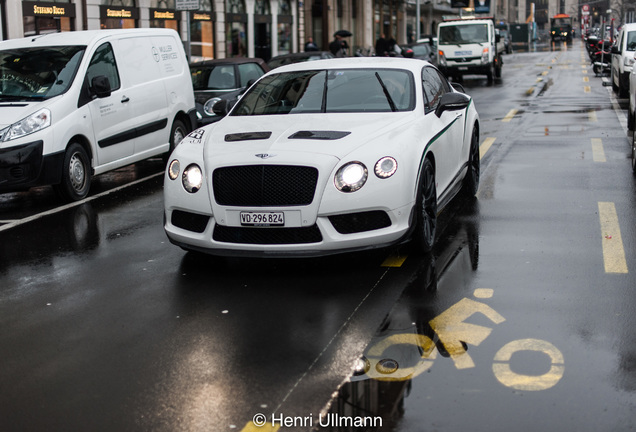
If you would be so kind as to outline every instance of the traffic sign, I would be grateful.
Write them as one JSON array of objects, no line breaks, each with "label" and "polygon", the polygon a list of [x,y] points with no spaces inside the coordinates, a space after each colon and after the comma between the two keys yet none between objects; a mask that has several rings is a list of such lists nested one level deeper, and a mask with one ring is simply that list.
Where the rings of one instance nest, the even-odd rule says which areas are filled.
[{"label": "traffic sign", "polygon": [[200,6],[199,0],[175,0],[175,7],[177,11],[192,11],[197,10],[201,7]]}]

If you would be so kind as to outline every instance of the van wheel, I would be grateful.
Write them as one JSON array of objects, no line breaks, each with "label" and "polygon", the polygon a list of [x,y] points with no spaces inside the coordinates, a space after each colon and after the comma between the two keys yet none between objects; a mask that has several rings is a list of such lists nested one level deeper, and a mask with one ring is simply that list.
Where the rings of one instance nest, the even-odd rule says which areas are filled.
[{"label": "van wheel", "polygon": [[166,155],[166,160],[175,148],[180,142],[188,134],[188,130],[183,122],[177,119],[173,123],[170,134],[170,147],[168,152]]},{"label": "van wheel", "polygon": [[79,143],[72,143],[68,148],[65,155],[62,172],[62,176],[60,184],[53,186],[60,197],[66,201],[77,201],[85,198],[88,194],[90,188],[91,180],[90,165],[89,158],[84,148]]}]

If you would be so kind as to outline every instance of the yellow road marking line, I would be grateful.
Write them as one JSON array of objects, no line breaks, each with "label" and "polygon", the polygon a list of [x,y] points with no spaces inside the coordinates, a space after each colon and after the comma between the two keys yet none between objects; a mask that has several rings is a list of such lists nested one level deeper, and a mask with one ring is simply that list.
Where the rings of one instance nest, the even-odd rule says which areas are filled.
[{"label": "yellow road marking line", "polygon": [[502,120],[504,122],[509,122],[514,118],[518,111],[517,109],[511,109],[508,113]]},{"label": "yellow road marking line", "polygon": [[387,257],[381,265],[381,267],[401,267],[407,258],[406,254],[405,256],[399,255],[392,255],[388,257]]},{"label": "yellow road marking line", "polygon": [[534,87],[529,88],[526,92],[526,95],[530,96],[534,91]]},{"label": "yellow road marking line", "polygon": [[588,117],[590,122],[597,122],[597,115],[595,110],[591,109],[588,112]]},{"label": "yellow road marking line", "polygon": [[589,77],[585,76],[587,77],[583,77],[583,82],[589,82]]},{"label": "yellow road marking line", "polygon": [[540,75],[544,76],[548,75],[549,71],[545,71]]},{"label": "yellow road marking line", "polygon": [[591,87],[589,86],[584,86],[584,92],[586,93],[590,93],[591,91]]},{"label": "yellow road marking line", "polygon": [[588,74],[588,70],[586,69],[584,70],[582,70],[582,72],[584,75]]},{"label": "yellow road marking line", "polygon": [[480,159],[482,159],[484,155],[485,155],[492,145],[496,140],[496,138],[494,137],[489,137],[484,140],[480,146],[479,150],[480,154]]},{"label": "yellow road marking line", "polygon": [[274,425],[268,422],[262,423],[261,422],[257,423],[250,421],[245,426],[240,432],[275,432],[279,430],[281,426],[279,425]]},{"label": "yellow road marking line", "polygon": [[605,271],[607,273],[628,273],[625,255],[620,228],[614,202],[598,202],[599,214],[601,229],[603,254]]},{"label": "yellow road marking line", "polygon": [[606,157],[604,151],[602,140],[599,138],[592,138],[591,141],[592,145],[593,159],[594,162],[606,162]]}]

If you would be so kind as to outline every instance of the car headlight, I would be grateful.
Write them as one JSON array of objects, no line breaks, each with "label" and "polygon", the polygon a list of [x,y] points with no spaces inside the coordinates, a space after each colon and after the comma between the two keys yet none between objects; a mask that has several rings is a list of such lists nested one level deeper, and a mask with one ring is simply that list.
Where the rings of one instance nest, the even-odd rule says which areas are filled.
[{"label": "car headlight", "polygon": [[38,131],[50,126],[51,122],[51,114],[48,109],[44,108],[17,122],[11,125],[8,132],[4,136],[4,141],[20,138]]},{"label": "car headlight", "polygon": [[360,162],[349,162],[340,168],[336,173],[334,178],[334,182],[337,189],[343,192],[354,192],[360,189],[366,182],[368,176],[368,172],[366,166]]},{"label": "car headlight", "polygon": [[195,164],[190,164],[184,171],[182,177],[182,182],[184,187],[188,192],[192,193],[196,193],[200,189],[202,185],[203,177],[202,172],[199,166]]},{"label": "car headlight", "polygon": [[382,157],[375,165],[374,171],[377,177],[384,179],[391,177],[395,173],[397,169],[397,161],[392,157]]},{"label": "car headlight", "polygon": [[218,97],[217,97],[209,99],[205,102],[204,107],[204,112],[209,116],[216,116],[216,115],[213,110],[214,105],[222,99]]},{"label": "car headlight", "polygon": [[180,171],[180,162],[176,159],[171,161],[168,167],[168,175],[171,180],[175,180],[178,178]]}]

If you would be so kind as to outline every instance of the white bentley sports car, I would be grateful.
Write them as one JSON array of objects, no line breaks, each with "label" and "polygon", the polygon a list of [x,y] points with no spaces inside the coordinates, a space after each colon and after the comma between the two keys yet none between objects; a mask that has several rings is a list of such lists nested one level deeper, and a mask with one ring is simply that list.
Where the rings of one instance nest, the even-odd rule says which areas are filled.
[{"label": "white bentley sports car", "polygon": [[345,58],[302,63],[277,68],[260,78],[228,112],[224,101],[215,106],[216,113],[226,116],[217,123],[195,130],[178,145],[170,157],[165,176],[165,230],[171,242],[185,249],[220,255],[259,256],[314,256],[380,247],[410,241],[422,252],[430,251],[435,241],[437,215],[462,188],[471,197],[477,192],[480,172],[479,143],[479,118],[472,99],[467,95],[454,89],[440,72],[428,62],[412,59],[384,58]]}]

